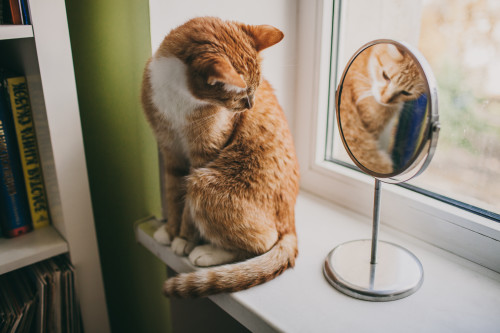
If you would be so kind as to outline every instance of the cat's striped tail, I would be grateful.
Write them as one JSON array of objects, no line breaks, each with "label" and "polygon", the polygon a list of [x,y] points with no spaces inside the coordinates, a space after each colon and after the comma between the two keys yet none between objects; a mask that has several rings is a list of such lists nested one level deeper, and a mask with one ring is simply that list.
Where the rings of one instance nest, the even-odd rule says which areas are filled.
[{"label": "cat's striped tail", "polygon": [[294,266],[297,253],[297,239],[295,234],[285,234],[269,251],[261,255],[242,262],[201,269],[193,272],[180,274],[165,281],[163,288],[164,296],[184,297],[199,297],[226,292],[234,292],[252,287],[268,281],[279,275],[286,269]]}]

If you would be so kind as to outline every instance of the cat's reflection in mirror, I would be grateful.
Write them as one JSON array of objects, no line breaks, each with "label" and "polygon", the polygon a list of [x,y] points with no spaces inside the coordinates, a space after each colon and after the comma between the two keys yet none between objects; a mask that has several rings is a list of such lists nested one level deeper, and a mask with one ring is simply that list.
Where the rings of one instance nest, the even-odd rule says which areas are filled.
[{"label": "cat's reflection in mirror", "polygon": [[[390,174],[397,171],[401,166],[403,155],[413,155],[419,142],[403,146],[398,153],[394,146],[398,144],[398,137],[410,135],[407,130],[412,127],[414,132],[419,130],[426,118],[425,113],[427,100],[426,95],[426,85],[422,72],[413,59],[408,53],[392,44],[382,43],[370,47],[361,52],[353,62],[345,76],[340,99],[340,121],[343,135],[351,153],[361,165],[379,174]],[[404,133],[398,135],[398,123],[408,122]],[[410,114],[418,111],[423,114],[416,118]],[[408,113],[408,117],[402,120],[404,113]],[[416,127],[411,122],[419,121]],[[414,137],[418,140],[418,133]]]}]

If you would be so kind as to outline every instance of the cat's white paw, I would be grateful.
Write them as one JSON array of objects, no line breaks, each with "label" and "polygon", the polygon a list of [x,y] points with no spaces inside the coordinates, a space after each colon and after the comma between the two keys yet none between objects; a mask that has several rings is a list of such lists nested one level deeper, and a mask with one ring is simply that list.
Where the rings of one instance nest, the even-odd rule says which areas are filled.
[{"label": "cat's white paw", "polygon": [[190,254],[195,247],[195,243],[188,241],[183,238],[179,237],[175,237],[172,243],[171,247],[175,254],[179,255],[180,256],[186,256]]},{"label": "cat's white paw", "polygon": [[153,238],[159,243],[163,245],[169,245],[171,244],[171,240],[169,235],[166,230],[165,226],[162,225],[161,227],[157,229],[153,235]]},{"label": "cat's white paw", "polygon": [[190,262],[194,265],[204,267],[210,266],[219,265],[232,262],[236,258],[236,254],[214,246],[210,244],[198,246],[190,253],[189,258]]}]

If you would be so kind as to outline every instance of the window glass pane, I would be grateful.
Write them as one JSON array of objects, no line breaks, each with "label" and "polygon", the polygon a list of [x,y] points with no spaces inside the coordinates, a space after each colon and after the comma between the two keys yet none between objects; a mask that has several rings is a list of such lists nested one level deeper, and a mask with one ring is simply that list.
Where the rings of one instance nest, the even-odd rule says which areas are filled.
[{"label": "window glass pane", "polygon": [[[368,12],[377,13],[375,9],[361,7],[361,2],[366,5],[367,1],[342,1],[341,20],[338,39],[339,64],[334,75],[338,79],[350,56],[355,50],[369,40],[377,38],[388,38],[404,40],[417,47],[429,61],[438,82],[441,130],[437,149],[432,162],[425,172],[408,183],[498,214],[500,210],[500,0],[424,0],[420,1],[378,0],[369,3],[391,9],[393,20],[389,17],[368,16]],[[351,163],[338,138],[333,138],[332,152],[327,152],[327,157]]]},{"label": "window glass pane", "polygon": [[500,212],[500,0],[430,0],[424,2],[419,47],[433,68],[439,87],[439,109],[442,129],[435,157],[428,170],[412,183],[491,211]]}]

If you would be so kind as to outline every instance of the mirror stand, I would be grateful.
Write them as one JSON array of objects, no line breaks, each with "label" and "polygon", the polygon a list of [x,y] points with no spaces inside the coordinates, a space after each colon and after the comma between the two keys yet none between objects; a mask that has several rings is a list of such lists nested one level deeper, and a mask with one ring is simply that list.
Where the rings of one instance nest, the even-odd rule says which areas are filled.
[{"label": "mirror stand", "polygon": [[364,300],[375,301],[391,301],[406,297],[417,291],[423,282],[423,267],[417,257],[401,246],[391,243],[378,240],[378,234],[380,214],[380,195],[381,183],[379,179],[375,179],[372,239],[351,241],[342,244],[333,249],[326,258],[324,265],[324,273],[328,281],[338,290],[352,297]]}]

